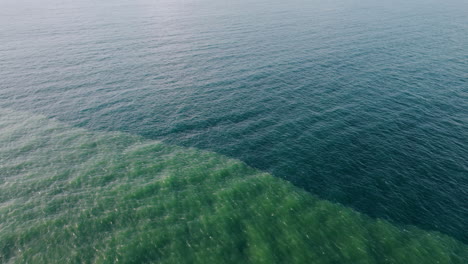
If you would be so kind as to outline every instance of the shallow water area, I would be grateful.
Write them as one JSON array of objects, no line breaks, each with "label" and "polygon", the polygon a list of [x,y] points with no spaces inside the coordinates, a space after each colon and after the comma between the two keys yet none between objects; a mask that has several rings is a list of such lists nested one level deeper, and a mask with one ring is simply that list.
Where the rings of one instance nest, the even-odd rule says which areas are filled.
[{"label": "shallow water area", "polygon": [[0,258],[1,263],[287,263],[455,263],[462,263],[468,256],[468,246],[440,233],[424,231],[411,226],[397,227],[379,219],[372,219],[348,208],[319,199],[285,181],[249,167],[243,163],[214,153],[173,146],[118,132],[93,132],[68,126],[40,116],[0,108],[0,175],[7,175],[0,178]]}]

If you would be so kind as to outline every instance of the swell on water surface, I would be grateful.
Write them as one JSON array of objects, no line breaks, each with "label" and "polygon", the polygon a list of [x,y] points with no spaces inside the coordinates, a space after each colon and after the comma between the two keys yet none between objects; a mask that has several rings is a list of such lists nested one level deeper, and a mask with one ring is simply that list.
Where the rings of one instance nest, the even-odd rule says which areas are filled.
[{"label": "swell on water surface", "polygon": [[322,199],[342,204],[374,218],[385,219],[399,226],[409,225],[446,234],[468,244],[468,91],[468,15],[468,0],[401,0],[387,1],[365,0],[240,0],[234,1],[212,0],[112,0],[104,1],[84,0],[0,1],[0,108],[44,114],[73,126],[91,130],[126,132],[169,144],[212,151],[241,161],[252,167],[288,181]]},{"label": "swell on water surface", "polygon": [[0,263],[159,263],[309,263],[436,263],[461,263],[468,258],[468,246],[439,232],[428,232],[413,226],[395,226],[384,220],[371,218],[344,206],[319,199],[283,180],[250,167],[239,161],[215,153],[170,145],[119,132],[94,132],[69,126],[42,116],[0,108]]}]

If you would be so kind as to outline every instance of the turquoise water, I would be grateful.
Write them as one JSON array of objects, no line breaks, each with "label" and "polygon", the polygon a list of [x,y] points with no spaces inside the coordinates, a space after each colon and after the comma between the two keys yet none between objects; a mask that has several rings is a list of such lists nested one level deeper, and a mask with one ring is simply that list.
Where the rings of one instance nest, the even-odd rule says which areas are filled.
[{"label": "turquoise water", "polygon": [[380,219],[373,219],[343,206],[319,199],[285,181],[249,167],[243,163],[214,153],[172,146],[119,132],[93,132],[68,126],[41,116],[0,109],[0,159],[0,173],[5,176],[0,183],[0,262],[5,263],[255,263],[462,263],[468,258],[468,246],[454,239],[436,232],[427,232],[411,226],[397,227]]},{"label": "turquoise water", "polygon": [[[118,257],[125,262],[229,261],[276,262],[315,260],[319,263],[360,262],[402,263],[463,262],[468,241],[468,74],[468,2],[459,0],[401,1],[310,0],[277,1],[161,0],[43,1],[7,0],[0,2],[0,91],[1,125],[0,203],[1,258],[11,262],[113,262]],[[280,210],[284,202],[298,207],[295,213]],[[221,244],[202,236],[208,232],[221,236]],[[228,193],[217,200],[212,195],[226,188]],[[323,204],[323,215],[318,216],[314,204]],[[175,185],[165,186],[158,179],[166,178]],[[201,231],[191,234],[191,222]],[[337,210],[347,214],[340,223]],[[274,202],[264,198],[263,194],[277,197]],[[269,214],[282,214],[276,219],[265,218]],[[130,216],[133,211],[142,210],[142,215]],[[187,250],[185,241],[197,247]],[[153,240],[147,237],[160,232]],[[298,197],[295,202],[286,197]]]}]

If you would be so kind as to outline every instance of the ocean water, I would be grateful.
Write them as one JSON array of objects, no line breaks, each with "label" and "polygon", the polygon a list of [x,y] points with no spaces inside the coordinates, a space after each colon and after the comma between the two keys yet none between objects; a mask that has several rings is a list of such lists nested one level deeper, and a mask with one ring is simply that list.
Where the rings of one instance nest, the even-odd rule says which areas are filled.
[{"label": "ocean water", "polygon": [[173,146],[120,132],[91,132],[84,129],[70,127],[42,116],[2,109],[0,113],[1,172],[0,197],[0,255],[1,263],[253,263],[463,263],[468,257],[468,246],[448,236],[435,232],[428,232],[412,226],[398,227],[380,219],[373,219],[346,207],[322,200],[278,178],[250,167],[241,162],[214,153]]},{"label": "ocean water", "polygon": [[97,263],[192,262],[209,263],[238,262],[269,263],[465,263],[468,255],[468,2],[460,0],[401,1],[353,0],[232,1],[222,0],[143,0],[59,1],[1,0],[0,11],[0,263]]}]

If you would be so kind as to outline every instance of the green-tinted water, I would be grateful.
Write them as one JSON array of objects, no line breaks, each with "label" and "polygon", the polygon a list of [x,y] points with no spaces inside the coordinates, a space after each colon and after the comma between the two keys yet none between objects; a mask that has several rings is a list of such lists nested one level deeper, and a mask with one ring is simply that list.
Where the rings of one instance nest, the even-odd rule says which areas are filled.
[{"label": "green-tinted water", "polygon": [[216,152],[288,181],[322,199],[342,204],[371,217],[384,219],[398,225],[413,225],[425,230],[438,231],[468,244],[468,77],[468,0],[462,0],[254,0],[40,0],[1,0],[0,5],[0,108],[40,114],[74,126],[94,131],[115,131],[129,133],[169,144]]},{"label": "green-tinted water", "polygon": [[172,146],[119,132],[93,132],[68,126],[40,116],[0,109],[0,263],[162,263],[419,263],[461,263],[468,258],[468,246],[438,232],[429,232],[410,226],[394,226],[385,221],[368,217],[343,206],[319,199],[285,181],[249,167],[243,163],[214,153]]}]

